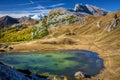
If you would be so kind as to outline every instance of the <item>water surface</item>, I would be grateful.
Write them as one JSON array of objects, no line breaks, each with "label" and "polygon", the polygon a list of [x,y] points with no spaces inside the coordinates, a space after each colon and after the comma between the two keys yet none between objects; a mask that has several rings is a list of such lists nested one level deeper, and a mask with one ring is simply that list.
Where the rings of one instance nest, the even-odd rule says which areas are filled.
[{"label": "water surface", "polygon": [[97,54],[94,52],[83,50],[67,50],[65,51],[55,51],[45,52],[23,53],[14,53],[0,54],[0,61],[4,62],[13,66],[18,69],[27,69],[31,71],[36,72],[41,74],[42,73],[48,73],[57,75],[61,76],[62,75],[66,76],[70,79],[73,79],[74,77],[75,72],[80,71],[84,72],[85,73],[90,76],[94,76],[94,75],[98,74],[103,67],[103,60],[99,58]]}]

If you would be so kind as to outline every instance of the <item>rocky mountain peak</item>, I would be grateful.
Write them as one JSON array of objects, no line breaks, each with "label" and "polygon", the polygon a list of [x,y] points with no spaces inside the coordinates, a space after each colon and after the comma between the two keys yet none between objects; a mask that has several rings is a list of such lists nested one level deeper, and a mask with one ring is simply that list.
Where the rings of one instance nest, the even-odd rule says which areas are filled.
[{"label": "rocky mountain peak", "polygon": [[79,12],[86,12],[90,14],[91,14],[91,13],[86,6],[87,5],[83,5],[82,3],[80,4],[76,4],[74,10],[74,11]]},{"label": "rocky mountain peak", "polygon": [[91,15],[95,15],[97,12],[99,15],[103,15],[103,16],[107,14],[109,11],[106,10],[99,7],[93,6],[88,4],[84,4],[80,3],[81,4],[76,4],[74,10],[76,12],[81,12],[86,13]]}]

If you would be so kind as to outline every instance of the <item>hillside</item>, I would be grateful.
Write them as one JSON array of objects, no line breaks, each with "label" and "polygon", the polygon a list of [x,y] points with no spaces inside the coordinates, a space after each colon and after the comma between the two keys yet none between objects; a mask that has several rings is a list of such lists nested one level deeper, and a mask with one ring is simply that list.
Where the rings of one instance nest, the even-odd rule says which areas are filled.
[{"label": "hillside", "polygon": [[[11,42],[24,41],[32,39],[38,39],[43,37],[49,34],[48,29],[51,28],[55,27],[59,25],[63,25],[80,24],[85,24],[88,22],[83,17],[87,15],[92,15],[96,16],[96,14],[98,14],[97,16],[102,15],[102,16],[107,14],[108,13],[110,12],[108,11],[98,7],[86,4],[87,5],[80,4],[76,4],[74,9],[58,8],[51,10],[48,15],[45,16],[38,21],[36,20],[34,20],[28,17],[24,17],[18,18],[18,19],[7,16],[6,15],[7,19],[5,21],[2,17],[0,21],[4,23],[4,25],[0,24],[1,29],[0,32],[0,42]],[[24,30],[22,30],[23,28],[30,26],[34,28],[28,29],[29,31],[24,32]],[[21,36],[16,36],[16,34],[24,34],[23,36],[19,35]],[[15,19],[18,23],[12,23]],[[27,34],[27,39],[26,37]],[[9,22],[9,25],[8,24]],[[9,30],[8,28],[9,27]]]},{"label": "hillside", "polygon": [[[26,41],[31,40],[31,35],[32,27],[36,24],[37,20],[33,20],[33,19],[27,17],[23,17],[16,19],[11,17],[7,16],[8,17],[5,22],[3,19],[1,19],[4,24],[3,27],[1,23],[0,25],[0,43],[3,42],[13,42]],[[18,22],[16,23],[12,23],[13,20],[14,22],[14,19]]]},{"label": "hillside", "polygon": [[[120,68],[119,70],[120,63],[118,62],[120,59],[120,34],[120,11],[110,13],[103,9],[94,6],[77,4],[74,10],[72,9],[58,8],[60,9],[54,9],[46,16],[39,20],[37,24],[29,27],[28,26],[23,27],[17,26],[19,27],[11,27],[13,28],[6,30],[8,31],[1,31],[1,37],[0,42],[13,42],[13,43],[9,43],[10,47],[12,47],[14,53],[15,52],[32,52],[50,50],[57,50],[80,49],[93,51],[98,53],[100,57],[104,60],[104,63],[105,69],[101,71],[101,73],[87,80],[119,80],[120,78]],[[9,51],[8,49],[1,47],[0,50]],[[14,43],[19,41],[23,41],[25,42]]]},{"label": "hillside", "polygon": [[86,4],[87,5],[80,4],[76,4],[74,9],[60,8],[56,8],[51,10],[48,14],[49,15],[44,16],[42,19],[41,18],[38,24],[36,25],[35,26],[32,32],[32,38],[34,39],[43,37],[47,35],[48,35],[48,31],[46,31],[50,28],[51,28],[55,27],[59,25],[63,25],[78,24],[86,24],[86,20],[82,17],[88,16],[87,15],[102,16],[103,16],[109,13],[109,11],[103,9],[98,7]]},{"label": "hillside", "polygon": [[29,26],[30,25],[34,25],[37,20],[32,19],[28,17],[15,18],[8,16],[2,16],[4,17],[0,17],[0,29],[7,29],[8,28],[15,27],[15,25],[25,25]]},{"label": "hillside", "polygon": [[0,28],[5,28],[6,26],[6,28],[11,26],[11,25],[19,23],[18,20],[9,16],[4,16],[0,18]]},{"label": "hillside", "polygon": [[[106,80],[118,80],[120,75],[119,76],[120,71],[119,69],[120,63],[118,62],[120,59],[120,54],[119,56],[120,48],[120,34],[120,11],[116,11],[118,12],[110,13],[105,16],[87,16],[83,18],[86,20],[86,24],[60,25],[56,27],[48,29],[49,35],[41,39],[35,40],[28,42],[24,42],[19,44],[11,45],[14,49],[13,51],[27,52],[32,51],[49,50],[58,50],[78,49],[82,49],[94,51],[98,53],[100,57],[104,59],[104,62],[105,68],[100,74],[95,77],[92,77],[91,80],[101,79]],[[25,50],[24,48],[25,46]]]}]

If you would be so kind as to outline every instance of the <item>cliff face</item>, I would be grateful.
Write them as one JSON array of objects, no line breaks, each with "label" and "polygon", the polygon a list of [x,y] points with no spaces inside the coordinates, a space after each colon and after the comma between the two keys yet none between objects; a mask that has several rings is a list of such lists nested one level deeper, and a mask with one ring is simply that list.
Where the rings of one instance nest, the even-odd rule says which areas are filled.
[{"label": "cliff face", "polygon": [[108,13],[110,12],[106,10],[96,6],[85,4],[86,5],[82,4],[76,4],[74,10],[77,14],[81,14],[82,13],[92,15],[97,15],[95,14],[103,16],[107,14]]},{"label": "cliff face", "polygon": [[0,63],[0,80],[48,80],[44,78],[41,78],[33,74],[29,74],[31,73],[27,74],[23,73],[18,71],[19,70],[15,70],[15,69],[11,67],[6,64]]}]

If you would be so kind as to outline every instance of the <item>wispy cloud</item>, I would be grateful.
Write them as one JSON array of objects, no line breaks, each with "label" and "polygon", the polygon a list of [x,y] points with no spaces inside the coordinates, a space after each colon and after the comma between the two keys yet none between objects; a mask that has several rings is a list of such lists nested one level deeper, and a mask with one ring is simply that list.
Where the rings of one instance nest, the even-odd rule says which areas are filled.
[{"label": "wispy cloud", "polygon": [[16,4],[19,5],[28,5],[38,3],[42,1],[40,1],[34,2],[33,0],[29,0],[29,2],[28,3]]},{"label": "wispy cloud", "polygon": [[57,3],[59,4],[55,4],[48,7],[53,7],[51,8],[62,6],[66,4],[64,3]]},{"label": "wispy cloud", "polygon": [[31,4],[33,4],[35,3],[31,0],[29,0]]},{"label": "wispy cloud", "polygon": [[1,11],[0,12],[0,17],[3,16],[8,15],[14,17],[19,17],[32,15],[36,15],[37,13],[37,15],[42,14],[48,14],[49,13],[51,9],[41,9],[37,10],[29,10],[15,11],[3,11],[5,12]]},{"label": "wispy cloud", "polygon": [[30,9],[45,9],[47,8],[41,5],[39,5]]},{"label": "wispy cloud", "polygon": [[[37,1],[33,0],[28,0],[28,2],[27,3],[17,4],[14,6],[18,5],[16,6],[24,6],[28,5],[32,5],[34,6],[26,7],[23,9],[16,10],[16,9],[11,10],[11,9],[7,11],[0,11],[0,16],[7,15],[14,17],[19,17],[31,15],[40,14],[46,14],[50,12],[52,8],[59,7],[65,5],[65,3],[60,3],[52,5],[48,6],[50,5],[46,6],[42,6],[45,4],[40,5],[40,2],[49,2],[46,0],[41,0]],[[58,0],[53,0],[56,1]]]},{"label": "wispy cloud", "polygon": [[[46,0],[42,1],[44,0],[40,1],[37,1],[29,0],[29,2],[20,4],[16,4],[19,5],[29,5],[38,3],[45,2],[49,2]],[[57,0],[55,1],[52,2],[59,2]]]}]

